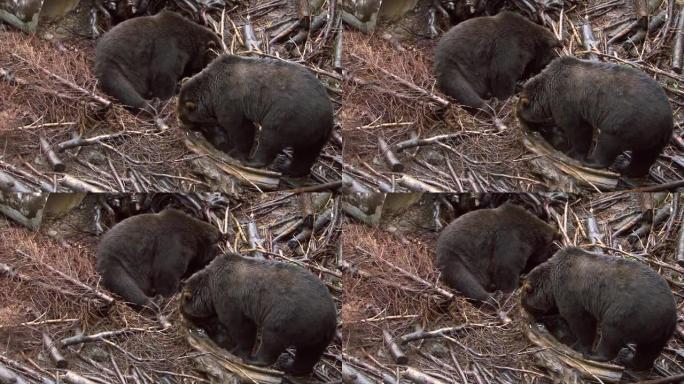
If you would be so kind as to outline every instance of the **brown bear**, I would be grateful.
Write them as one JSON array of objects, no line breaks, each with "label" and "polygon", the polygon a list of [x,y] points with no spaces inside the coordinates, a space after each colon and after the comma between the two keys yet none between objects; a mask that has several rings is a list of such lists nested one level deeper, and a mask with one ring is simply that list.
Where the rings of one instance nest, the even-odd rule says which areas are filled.
[{"label": "brown bear", "polygon": [[102,91],[134,110],[145,110],[152,113],[157,106],[151,99],[170,99],[174,94],[179,80],[183,77],[192,75],[200,71],[216,56],[211,49],[221,49],[221,41],[212,31],[193,22],[171,11],[164,10],[153,16],[143,16],[127,20],[119,24],[104,34],[97,44],[95,56],[95,73]]},{"label": "brown bear", "polygon": [[[206,329],[210,337],[220,337],[217,343],[254,365],[267,366],[273,364],[288,347],[294,346],[296,350],[294,361],[288,361],[283,368],[292,375],[304,375],[310,373],[332,340],[336,329],[336,309],[328,289],[317,277],[307,270],[294,265],[268,260],[246,258],[236,254],[226,254],[215,259],[205,268],[192,276],[185,282],[181,302],[181,313],[191,322]],[[261,333],[261,342],[254,358],[250,356],[255,343],[258,329]]]},{"label": "brown bear", "polygon": [[[615,358],[621,349],[631,343],[636,344],[636,354],[625,362],[629,367],[640,370],[649,369],[674,332],[677,320],[675,299],[666,281],[656,272],[640,263],[616,257],[593,254],[576,247],[569,247],[561,250],[548,260],[535,268],[523,280],[521,298],[522,306],[535,317],[557,313],[566,321],[577,340],[573,347],[584,354],[586,358],[601,361],[609,361]],[[593,354],[592,348],[598,332],[601,338]]]},{"label": "brown bear", "polygon": [[506,203],[494,209],[481,209],[469,212],[457,218],[442,231],[437,242],[437,264],[447,285],[471,299],[494,304],[492,293],[496,291],[511,292],[517,288],[520,274],[528,271],[550,257],[554,250],[553,241],[558,238],[558,233],[553,227],[521,207],[510,203]]},{"label": "brown bear", "polygon": [[443,92],[456,100],[459,104],[472,108],[482,108],[485,104],[484,100],[493,97],[502,100],[512,95],[517,81],[527,78],[538,73],[555,57],[554,48],[559,47],[560,43],[551,32],[515,13],[505,11],[493,16],[478,17],[464,21],[451,28],[440,40],[435,50],[434,65],[438,86]]},{"label": "brown bear", "polygon": [[[291,176],[298,177],[307,175],[330,136],[333,128],[333,109],[325,88],[311,72],[297,64],[269,58],[253,58],[230,55],[222,55],[201,72],[184,83],[181,89],[178,105],[178,116],[183,128],[202,133],[216,147],[250,166],[257,167],[266,167],[286,148],[293,148],[293,160],[283,171]],[[260,125],[257,148],[252,159],[248,160],[257,135],[256,124]]]},{"label": "brown bear", "polygon": [[[631,162],[619,172],[627,176],[638,177],[648,174],[650,168],[671,138],[673,127],[672,109],[665,93],[658,83],[641,71],[622,65],[587,61],[568,56],[564,56],[553,61],[539,74],[525,83],[516,108],[516,115],[523,124],[534,130],[539,126],[556,124],[570,145],[569,155],[595,168],[607,168],[613,164],[618,155],[631,150]],[[589,156],[594,130],[599,131],[593,156]],[[556,138],[562,135],[554,134]]]},{"label": "brown bear", "polygon": [[173,209],[166,209],[159,213],[153,214],[142,214],[130,217],[118,223],[106,232],[98,247],[97,260],[97,269],[102,277],[104,286],[130,303],[142,307],[151,307],[151,298],[156,295],[171,296],[179,290],[180,280],[205,266],[220,252],[216,243],[222,238],[218,229],[210,224],[194,218],[180,211]]}]

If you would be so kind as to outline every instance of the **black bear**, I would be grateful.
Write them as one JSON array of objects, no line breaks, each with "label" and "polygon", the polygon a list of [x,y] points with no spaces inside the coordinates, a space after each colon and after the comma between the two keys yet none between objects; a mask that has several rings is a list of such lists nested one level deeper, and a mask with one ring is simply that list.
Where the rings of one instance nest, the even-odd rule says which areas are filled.
[{"label": "black bear", "polygon": [[[674,297],[666,281],[655,271],[637,262],[615,257],[593,254],[576,247],[569,247],[561,250],[548,260],[532,270],[523,281],[521,296],[522,306],[535,317],[557,313],[566,321],[577,340],[574,348],[583,353],[587,358],[599,361],[609,361],[615,358],[621,349],[631,343],[636,344],[636,354],[626,361],[627,366],[640,370],[649,369],[672,335],[676,325],[676,305]],[[601,336],[596,349],[592,354],[592,348],[597,332]]]},{"label": "black bear", "polygon": [[[252,364],[264,366],[273,364],[288,347],[294,346],[296,350],[294,361],[290,361],[282,368],[294,375],[304,375],[311,372],[333,338],[336,328],[336,309],[328,289],[314,274],[300,267],[285,263],[247,258],[234,254],[226,254],[215,259],[205,268],[192,276],[185,282],[181,302],[181,313],[189,320],[199,326],[210,325],[206,333],[223,336],[220,344],[230,340],[233,344],[229,350]],[[255,357],[250,357],[256,338],[258,329],[261,333],[261,341]]]},{"label": "black bear", "polygon": [[205,266],[220,252],[216,244],[221,238],[220,230],[210,224],[194,218],[174,209],[166,209],[159,213],[153,214],[142,214],[130,217],[118,223],[106,232],[98,247],[97,260],[97,269],[102,277],[104,286],[130,303],[142,307],[150,307],[152,297],[156,295],[171,296],[179,290],[180,280]]},{"label": "black bear", "polygon": [[169,99],[174,95],[178,81],[183,77],[192,75],[202,70],[216,55],[211,49],[221,49],[221,41],[212,31],[170,11],[164,10],[153,16],[143,16],[127,20],[117,25],[103,35],[96,47],[95,60],[95,74],[103,91],[125,105],[135,110],[145,110],[152,113],[156,106],[152,99]]},{"label": "black bear", "polygon": [[[631,160],[628,166],[620,170],[625,176],[638,177],[646,175],[650,168],[669,141],[673,130],[672,110],[666,95],[659,84],[641,71],[622,65],[585,61],[569,56],[564,56],[553,61],[542,72],[525,83],[516,108],[516,115],[521,122],[533,130],[535,126],[552,123],[558,126],[570,145],[569,155],[586,163],[589,167],[606,168],[613,164],[618,155],[631,150]],[[593,156],[589,157],[594,130],[599,131]]]},{"label": "black bear", "polygon": [[528,271],[551,256],[554,250],[553,242],[558,236],[556,229],[521,207],[507,202],[495,209],[480,209],[466,213],[449,224],[441,233],[437,242],[437,264],[447,285],[459,291],[468,298],[493,304],[494,300],[491,294],[497,290],[511,292],[517,288],[520,274]]},{"label": "black bear", "polygon": [[440,40],[435,50],[434,64],[438,88],[464,106],[472,108],[482,108],[485,104],[484,100],[493,97],[502,100],[512,95],[517,81],[538,73],[555,57],[554,48],[561,45],[550,31],[513,12],[504,11],[494,16],[477,17],[460,23],[450,29]]},{"label": "black bear", "polygon": [[[232,55],[222,55],[201,72],[184,83],[180,92],[178,107],[178,117],[184,128],[201,132],[218,148],[253,167],[264,167],[269,165],[282,150],[289,147],[293,149],[293,159],[285,171],[290,176],[298,177],[307,175],[331,135],[333,124],[333,109],[325,88],[313,74],[300,65],[270,58],[251,58]],[[257,133],[256,124],[260,125],[257,148],[252,159],[248,161]]]}]

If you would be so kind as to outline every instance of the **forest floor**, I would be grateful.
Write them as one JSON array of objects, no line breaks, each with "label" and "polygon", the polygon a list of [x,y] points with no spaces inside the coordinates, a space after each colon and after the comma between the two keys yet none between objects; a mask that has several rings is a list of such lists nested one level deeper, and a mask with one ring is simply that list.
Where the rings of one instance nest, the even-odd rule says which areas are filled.
[{"label": "forest floor", "polygon": [[[553,163],[537,161],[540,156],[523,144],[523,132],[513,114],[515,97],[500,101],[495,109],[499,123],[481,113],[475,116],[458,107],[436,88],[433,70],[433,50],[439,39],[450,27],[437,11],[437,37],[431,38],[428,33],[430,1],[422,0],[414,10],[397,23],[381,25],[370,35],[354,30],[345,30],[345,69],[347,73],[342,106],[345,173],[366,188],[389,191],[509,192],[514,191],[596,191],[596,187],[577,181],[571,187],[561,180],[568,176],[562,172],[552,171]],[[664,87],[674,112],[675,136],[651,170],[649,176],[641,179],[619,179],[613,189],[625,189],[684,180],[684,145],[681,139],[684,127],[684,76],[672,71],[671,60],[678,10],[673,1],[658,2],[651,16],[664,12],[670,17],[663,25],[652,29],[645,43],[630,49],[623,48],[622,43],[607,45],[607,41],[634,19],[632,8],[624,1],[590,1],[584,2],[566,1],[561,25],[559,12],[547,12],[547,26],[558,36],[561,29],[563,46],[561,54],[587,58],[580,31],[587,15],[597,44],[595,50],[600,60],[631,65],[644,71]],[[383,139],[401,164],[391,167],[377,142]],[[407,140],[439,138],[416,147],[400,148]]]},{"label": "forest floor", "polygon": [[[38,34],[28,35],[6,26],[0,26],[0,108],[0,171],[14,178],[28,190],[65,191],[133,191],[137,192],[194,191],[217,191],[236,194],[243,190],[278,190],[339,181],[341,177],[341,142],[333,139],[324,149],[309,177],[294,179],[282,177],[279,173],[249,169],[217,151],[191,145],[198,140],[180,128],[175,115],[176,96],[169,100],[155,119],[135,115],[116,104],[108,105],[109,100],[97,87],[93,69],[96,40],[92,38],[89,16],[92,0],[83,0],[73,12],[57,22],[40,24]],[[321,28],[310,33],[310,38],[293,44],[290,40],[300,32],[301,28],[291,28],[291,33],[274,43],[268,44],[273,37],[298,22],[293,1],[246,0],[235,4],[229,3],[223,13],[216,11],[210,15],[216,22],[212,29],[221,33],[229,53],[248,54],[244,47],[243,28],[248,23],[252,26],[259,45],[257,54],[269,54],[303,64],[313,71],[328,89],[336,112],[340,107],[341,76],[334,71],[332,49],[336,33],[335,18],[330,18],[327,1],[313,14],[328,17]],[[48,164],[39,144],[42,137],[55,152],[67,168],[59,173]],[[79,145],[59,151],[60,145],[75,137],[97,140],[90,145]]]},{"label": "forest floor", "polygon": [[[402,214],[404,225],[391,225],[392,231],[368,226],[349,218],[343,226],[343,250],[346,268],[343,283],[345,295],[342,314],[345,361],[354,369],[373,380],[381,380],[382,375],[405,380],[417,371],[431,379],[446,383],[524,383],[578,382],[579,372],[568,369],[560,373],[557,365],[550,365],[541,353],[544,349],[526,337],[528,324],[519,303],[519,290],[501,296],[499,311],[476,306],[459,296],[442,282],[434,265],[436,243],[439,233],[416,215]],[[659,195],[623,193],[566,197],[522,194],[497,196],[498,203],[511,199],[555,223],[563,234],[562,244],[597,250],[610,255],[639,261],[659,272],[670,284],[676,299],[679,316],[678,328],[665,350],[657,360],[655,369],[645,373],[626,371],[622,374],[623,383],[684,373],[684,333],[681,326],[684,303],[684,270],[678,265],[675,254],[676,240],[681,230],[684,208],[680,195],[664,194]],[[386,331],[408,358],[408,364],[397,364],[382,337]],[[426,204],[422,209],[427,217],[431,211],[441,227],[452,221],[443,203],[439,213]],[[655,207],[655,221],[634,224],[634,220],[647,210],[644,203]],[[597,241],[590,241],[586,223],[593,218],[597,221]],[[401,339],[418,331],[438,331],[429,336],[425,334],[403,344]],[[445,197],[451,204],[459,201],[459,197]],[[613,367],[619,376],[620,367]]]},{"label": "forest floor", "polygon": [[[224,250],[250,255],[257,251],[266,257],[307,267],[329,287],[339,311],[341,307],[341,276],[336,272],[339,232],[338,200],[329,194],[308,194],[310,210],[302,210],[304,197],[283,193],[275,193],[245,201],[237,201],[218,194],[186,195],[88,195],[80,206],[60,217],[44,219],[41,228],[34,232],[0,216],[0,259],[3,269],[0,277],[0,363],[11,366],[9,359],[33,370],[37,375],[22,373],[37,381],[39,375],[60,382],[69,370],[98,383],[132,382],[142,383],[225,383],[232,376],[227,372],[216,372],[206,361],[208,352],[192,348],[188,338],[188,330],[178,311],[178,294],[169,300],[163,308],[163,314],[172,326],[163,329],[161,323],[148,313],[136,311],[118,300],[108,306],[95,292],[109,293],[100,285],[100,278],[95,269],[96,249],[102,232],[128,215],[174,206],[207,220],[229,234],[227,243],[221,245]],[[337,336],[311,376],[303,378],[284,378],[293,383],[323,383],[341,380],[341,346]],[[47,353],[42,334],[47,334],[57,343],[77,334],[99,335],[102,331],[116,334],[60,348],[68,364],[67,369],[58,369]],[[295,237],[303,230],[301,223],[319,221],[324,216],[329,219],[316,227],[312,236]],[[250,241],[249,222],[255,223],[261,242],[255,247]],[[21,278],[13,278],[5,272],[5,266],[20,274]],[[115,216],[109,215],[103,202],[114,208]],[[85,285],[80,287],[73,279]],[[291,224],[300,224],[296,229]]]}]

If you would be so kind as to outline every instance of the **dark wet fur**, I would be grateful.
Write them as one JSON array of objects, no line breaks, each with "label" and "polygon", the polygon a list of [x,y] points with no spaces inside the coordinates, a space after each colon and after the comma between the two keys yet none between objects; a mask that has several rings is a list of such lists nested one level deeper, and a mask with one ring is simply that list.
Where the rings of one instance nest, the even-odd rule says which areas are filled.
[{"label": "dark wet fur", "polygon": [[553,252],[553,241],[557,233],[554,228],[521,207],[507,203],[495,209],[481,209],[464,214],[448,225],[441,233],[437,243],[437,264],[447,285],[457,290],[469,298],[484,302],[493,302],[492,293],[497,290],[511,292],[517,288],[520,274],[530,270],[535,266],[549,258]]},{"label": "dark wet fur", "polygon": [[[656,272],[640,263],[615,257],[592,254],[575,247],[569,247],[560,251],[547,261],[531,271],[523,284],[521,299],[523,307],[535,316],[557,313],[567,322],[571,331],[578,340],[574,347],[588,358],[599,361],[609,361],[618,356],[618,352],[629,343],[636,343],[636,355],[625,363],[632,368],[642,370],[649,369],[672,335],[676,325],[676,303],[667,282]],[[598,331],[601,336],[595,351],[591,350]]]},{"label": "dark wet fur", "polygon": [[435,70],[438,87],[461,104],[471,108],[483,108],[485,99],[495,97],[500,100],[505,99],[513,94],[516,82],[538,73],[556,56],[552,48],[560,45],[551,32],[517,14],[505,11],[493,16],[473,18],[458,24],[449,30],[440,40],[435,50]]},{"label": "dark wet fur", "polygon": [[[314,275],[303,268],[289,264],[272,261],[257,260],[232,254],[228,254],[216,258],[209,266],[192,276],[184,285],[180,312],[195,324],[209,326],[208,333],[220,336],[225,347],[254,365],[271,366],[288,347],[294,346],[296,350],[294,362],[283,368],[295,375],[304,375],[310,373],[333,338],[336,328],[336,310],[331,296],[324,284]],[[261,342],[255,357],[250,356],[256,340],[257,329],[261,331]],[[234,345],[225,345],[227,340],[231,341]]]},{"label": "dark wet fur", "polygon": [[106,232],[98,247],[97,269],[101,276],[103,285],[129,302],[137,306],[149,306],[151,302],[150,298],[156,295],[171,296],[179,290],[180,280],[208,264],[219,252],[216,244],[222,236],[217,228],[207,223],[191,217],[180,211],[168,209],[156,214],[143,214],[131,217],[120,222]]},{"label": "dark wet fur", "polygon": [[[599,63],[581,60],[566,55],[555,60],[541,73],[528,81],[524,86],[520,99],[527,98],[530,105],[525,108],[519,102],[515,113],[521,121],[531,126],[538,122],[553,120],[570,144],[568,154],[592,167],[607,168],[613,164],[618,155],[631,150],[631,161],[627,167],[619,171],[626,176],[639,177],[647,175],[650,168],[671,138],[673,127],[672,109],[665,93],[658,83],[642,72],[627,66],[608,63]],[[600,130],[593,155],[589,153],[595,128]]]},{"label": "dark wet fur", "polygon": [[[293,149],[293,158],[291,163],[283,172],[296,177],[307,175],[331,135],[333,124],[333,112],[332,105],[325,89],[318,79],[305,68],[299,65],[272,59],[242,57],[231,55],[222,55],[201,72],[182,86],[178,106],[178,116],[184,128],[202,132],[210,142],[233,157],[255,167],[264,167],[270,165],[278,154],[288,147]],[[249,158],[257,130],[255,124],[261,125],[258,144],[253,158]],[[187,101],[196,104],[194,109],[187,108]]]}]

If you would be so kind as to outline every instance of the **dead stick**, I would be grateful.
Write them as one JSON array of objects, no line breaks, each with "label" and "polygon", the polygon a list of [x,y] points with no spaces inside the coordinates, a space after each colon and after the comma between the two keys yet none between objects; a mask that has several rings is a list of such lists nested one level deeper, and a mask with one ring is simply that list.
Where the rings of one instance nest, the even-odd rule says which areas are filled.
[{"label": "dead stick", "polygon": [[684,64],[683,52],[684,48],[684,3],[681,7],[678,18],[677,28],[675,32],[675,37],[673,46],[672,61],[672,68],[674,72],[678,73],[682,73],[682,67]]},{"label": "dead stick", "polygon": [[394,172],[404,172],[404,166],[398,159],[396,155],[392,152],[387,143],[382,137],[378,137],[378,146],[388,164],[390,165],[390,169]]},{"label": "dead stick", "polygon": [[0,364],[0,382],[2,383],[25,384],[29,383],[21,376],[11,370],[3,364]]},{"label": "dead stick", "polygon": [[594,252],[602,252],[601,248],[598,245],[602,243],[602,235],[599,230],[597,221],[591,212],[590,212],[585,221],[586,229],[587,229],[588,239],[593,246],[592,248]]},{"label": "dead stick", "polygon": [[308,29],[310,25],[311,19],[310,5],[308,0],[297,0],[297,14],[300,24],[303,28]]},{"label": "dead stick", "polygon": [[254,30],[251,24],[249,16],[248,15],[246,22],[243,27],[244,44],[246,49],[250,51],[259,51],[259,42],[255,35]]},{"label": "dead stick", "polygon": [[293,37],[285,43],[285,49],[289,50],[293,49],[296,45],[305,41],[310,33],[314,33],[324,25],[327,19],[327,13],[323,13],[313,18],[309,29],[303,29],[300,31]]},{"label": "dead stick", "polygon": [[444,381],[440,380],[421,372],[414,368],[410,367],[403,373],[403,377],[409,381],[418,384],[446,384]]},{"label": "dead stick", "polygon": [[287,191],[294,194],[299,193],[321,192],[324,191],[335,191],[342,187],[342,181],[335,181],[326,183],[309,186],[301,187],[289,190]]},{"label": "dead stick", "polygon": [[360,367],[362,367],[376,376],[381,377],[384,384],[398,384],[397,378],[396,380],[394,376],[384,372],[372,365],[360,359],[342,352],[343,361],[348,361]]},{"label": "dead stick", "polygon": [[400,347],[395,341],[391,334],[387,330],[383,329],[383,340],[390,353],[390,354],[396,363],[402,365],[406,365],[409,360]]},{"label": "dead stick", "polygon": [[409,175],[405,174],[398,180],[399,184],[413,191],[419,192],[423,192],[438,193],[443,192],[441,189],[434,187],[419,180]]},{"label": "dead stick", "polygon": [[269,41],[269,46],[271,46],[286,38],[289,35],[298,27],[299,27],[300,23],[299,21],[293,21],[289,26],[285,28],[279,33],[275,36]]},{"label": "dead stick", "polygon": [[465,133],[461,132],[456,133],[439,135],[424,139],[414,138],[400,142],[394,145],[397,152],[401,152],[405,149],[425,145],[430,145],[436,143],[440,141],[445,140],[462,137],[464,134]]},{"label": "dead stick", "polygon": [[[107,304],[111,304],[115,301],[113,297],[103,292],[91,287],[84,283],[53,267],[46,263],[40,262],[42,266],[57,274],[66,280],[90,292],[95,296],[102,300]],[[36,259],[32,256],[20,250],[16,249],[16,252],[25,257],[27,257],[35,261]]]},{"label": "dead stick", "polygon": [[642,30],[646,30],[648,27],[648,0],[633,0],[633,5],[638,27]]},{"label": "dead stick", "polygon": [[32,190],[25,184],[6,172],[0,171],[0,190],[4,191],[13,192],[17,192],[26,193]]},{"label": "dead stick", "polygon": [[102,332],[95,334],[90,335],[80,334],[63,339],[58,343],[63,347],[84,343],[99,341],[106,339],[128,334],[128,333],[139,332],[157,331],[159,329],[153,328],[127,328],[114,331],[108,331]]},{"label": "dead stick", "polygon": [[342,60],[343,54],[343,31],[344,29],[341,24],[341,18],[338,26],[337,37],[335,41],[334,51],[333,58],[333,68],[338,72],[342,72],[343,68]]},{"label": "dead stick", "polygon": [[343,383],[348,384],[369,384],[374,383],[360,372],[354,368],[347,364],[343,362],[342,367],[342,379]]},{"label": "dead stick", "polygon": [[96,144],[100,143],[101,141],[108,140],[120,137],[127,133],[124,132],[120,132],[118,133],[101,135],[88,138],[77,137],[63,142],[56,145],[57,152],[62,152],[67,149],[80,146],[84,146]]},{"label": "dead stick", "polygon": [[593,34],[592,27],[588,19],[589,18],[585,18],[585,22],[582,24],[581,29],[582,38],[584,47],[589,53],[589,59],[592,61],[598,61],[598,57],[595,52],[597,49],[597,44]]},{"label": "dead stick", "polygon": [[58,172],[64,172],[67,168],[52,149],[46,138],[42,135],[40,135],[39,138],[40,147],[48,162],[53,171]]},{"label": "dead stick", "polygon": [[682,225],[680,229],[680,231],[677,244],[676,253],[676,258],[677,262],[680,266],[684,267],[684,225]]},{"label": "dead stick", "polygon": [[[645,40],[647,34],[647,30],[643,29],[645,30],[640,30],[629,38],[626,42],[623,43],[623,49],[630,49],[634,46],[639,44]],[[667,18],[667,11],[663,11],[651,19],[648,25],[648,30],[652,31],[657,29],[661,27],[665,22]]]},{"label": "dead stick", "polygon": [[302,223],[305,228],[313,228],[314,222],[314,210],[312,198],[312,194],[301,194],[299,199],[302,216]]},{"label": "dead stick", "polygon": [[[103,107],[108,108],[111,106],[111,102],[97,95],[90,91],[85,89],[70,81],[65,79],[58,75],[51,72],[44,68],[40,66],[34,66],[48,75],[56,79],[65,85],[75,90],[85,94],[89,96],[94,100],[102,105]],[[10,54],[16,58],[30,65],[30,62],[22,57],[14,53]]]},{"label": "dead stick", "polygon": [[77,293],[68,291],[52,284],[48,284],[37,280],[22,274],[21,274],[8,265],[0,262],[0,275],[13,280],[30,284],[40,287],[44,289],[50,290],[58,292],[67,296],[78,297],[82,297],[82,295]]},{"label": "dead stick", "polygon": [[631,33],[635,31],[635,30],[638,26],[639,25],[637,21],[634,21],[616,33],[612,38],[607,41],[606,45],[611,45],[615,43],[623,40]]},{"label": "dead stick", "polygon": [[250,247],[253,251],[252,252],[255,259],[264,259],[262,252],[258,251],[262,246],[263,241],[260,237],[258,232],[258,228],[255,221],[253,215],[247,225],[248,242]]},{"label": "dead stick", "polygon": [[319,230],[329,222],[331,218],[332,213],[332,209],[328,209],[319,215],[314,224],[313,230],[306,228],[297,235],[292,239],[288,241],[288,246],[290,249],[294,249],[301,243],[307,240],[314,233]]},{"label": "dead stick", "polygon": [[72,371],[67,371],[66,374],[61,377],[62,380],[67,383],[72,384],[97,384],[97,383],[78,374]]},{"label": "dead stick", "polygon": [[64,174],[63,178],[61,179],[60,184],[75,191],[81,192],[102,193],[106,192],[105,190],[99,187],[94,186],[77,178],[73,176],[68,174]]},{"label": "dead stick", "polygon": [[458,325],[460,326],[442,328],[431,331],[422,330],[410,333],[402,336],[397,339],[401,344],[405,344],[411,341],[420,340],[428,338],[432,338],[445,336],[446,333],[451,333],[465,329],[469,325]]},{"label": "dead stick", "polygon": [[49,353],[50,358],[52,359],[56,367],[60,369],[65,369],[68,365],[67,361],[57,347],[56,343],[53,340],[46,332],[42,333],[43,338],[43,342],[45,346]]}]

